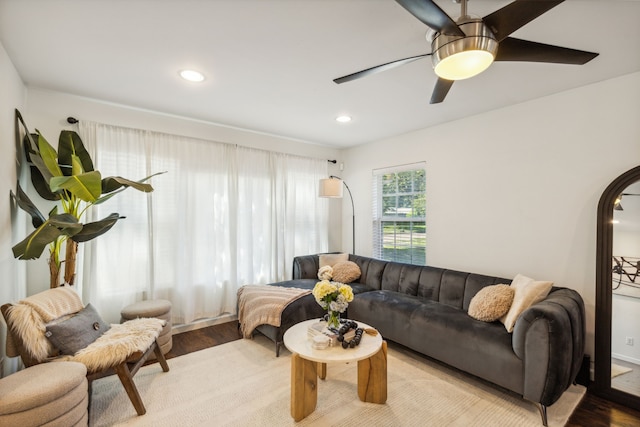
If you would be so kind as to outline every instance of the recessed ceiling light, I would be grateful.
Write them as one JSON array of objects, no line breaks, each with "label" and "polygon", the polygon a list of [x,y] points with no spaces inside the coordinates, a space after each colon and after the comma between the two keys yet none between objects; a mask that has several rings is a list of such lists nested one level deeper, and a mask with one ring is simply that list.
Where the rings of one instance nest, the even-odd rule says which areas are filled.
[{"label": "recessed ceiling light", "polygon": [[205,78],[203,74],[197,71],[193,70],[183,70],[178,74],[184,79],[188,81],[195,82],[202,82]]},{"label": "recessed ceiling light", "polygon": [[347,123],[351,121],[353,119],[349,116],[345,115],[341,115],[336,118],[336,122],[337,121],[341,123]]}]

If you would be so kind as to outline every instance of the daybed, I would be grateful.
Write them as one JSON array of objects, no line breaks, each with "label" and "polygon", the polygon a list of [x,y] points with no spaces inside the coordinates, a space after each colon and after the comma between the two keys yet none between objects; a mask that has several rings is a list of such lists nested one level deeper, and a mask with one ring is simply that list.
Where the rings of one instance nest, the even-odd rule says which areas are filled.
[{"label": "daybed", "polygon": [[[484,287],[497,284],[510,284],[512,279],[507,279],[426,266],[418,266],[384,261],[350,254],[348,258],[360,267],[361,277],[352,285],[355,296],[348,308],[348,317],[372,325],[380,331],[383,337],[514,392],[538,405],[544,426],[546,423],[546,407],[553,404],[574,381],[583,361],[585,334],[585,315],[583,299],[575,290],[553,286],[544,300],[531,306],[518,317],[512,332],[508,332],[503,323],[479,321],[469,316],[468,309],[472,298]],[[275,342],[278,350],[285,330],[297,322],[321,316],[324,312],[310,294],[291,303],[282,313],[280,328],[264,324],[256,328]],[[297,256],[293,262],[293,280],[271,285],[312,289],[318,279],[319,255]]]}]

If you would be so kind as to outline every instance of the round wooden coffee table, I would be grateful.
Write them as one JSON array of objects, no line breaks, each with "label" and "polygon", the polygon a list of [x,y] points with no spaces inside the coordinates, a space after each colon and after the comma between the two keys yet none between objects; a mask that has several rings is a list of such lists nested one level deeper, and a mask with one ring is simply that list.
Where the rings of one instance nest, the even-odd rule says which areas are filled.
[{"label": "round wooden coffee table", "polygon": [[[295,421],[300,421],[314,411],[317,403],[317,378],[326,379],[326,363],[337,362],[358,362],[358,395],[361,401],[381,404],[386,402],[387,396],[387,345],[379,333],[375,336],[363,334],[360,344],[354,348],[344,349],[340,346],[335,346],[320,350],[312,348],[312,342],[308,337],[308,328],[312,323],[319,322],[320,318],[297,323],[287,330],[283,338],[284,344],[292,353],[291,366],[291,415]],[[372,328],[361,322],[357,322],[360,328]]]}]

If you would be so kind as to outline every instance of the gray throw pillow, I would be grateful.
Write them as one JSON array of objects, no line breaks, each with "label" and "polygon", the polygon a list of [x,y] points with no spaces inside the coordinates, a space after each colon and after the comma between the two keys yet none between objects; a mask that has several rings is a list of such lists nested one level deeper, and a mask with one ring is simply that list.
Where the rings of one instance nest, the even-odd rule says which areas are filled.
[{"label": "gray throw pillow", "polygon": [[72,355],[91,344],[110,328],[108,324],[104,322],[92,305],[88,303],[86,307],[71,317],[59,322],[47,324],[45,336],[61,354]]}]

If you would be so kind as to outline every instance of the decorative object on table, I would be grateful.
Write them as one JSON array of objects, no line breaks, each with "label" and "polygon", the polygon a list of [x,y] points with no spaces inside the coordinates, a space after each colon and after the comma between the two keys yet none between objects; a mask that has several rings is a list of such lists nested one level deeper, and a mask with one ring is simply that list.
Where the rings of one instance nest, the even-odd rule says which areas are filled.
[{"label": "decorative object on table", "polygon": [[[125,218],[114,212],[100,221],[83,224],[79,221],[90,206],[103,202],[130,187],[143,192],[153,192],[153,187],[145,182],[157,173],[137,181],[132,181],[118,176],[102,178],[100,172],[94,169],[93,162],[80,137],[75,131],[63,130],[60,134],[57,152],[39,132],[35,134],[30,133],[19,111],[15,109],[16,119],[16,135],[18,135],[18,121],[25,131],[24,143],[20,144],[19,136],[16,145],[24,148],[27,163],[30,167],[32,185],[43,199],[60,202],[61,214],[57,205],[50,209],[47,220],[18,183],[16,193],[11,192],[11,196],[19,207],[28,213],[32,218],[31,223],[36,229],[21,242],[13,246],[14,257],[27,260],[39,258],[48,244],[50,252],[49,264],[50,274],[50,287],[54,288],[60,285],[59,277],[61,264],[65,262],[64,284],[74,285],[76,265],[77,244],[91,240],[107,232],[120,219]],[[66,255],[65,259],[61,261],[60,252],[64,244]]]},{"label": "decorative object on table", "polygon": [[[321,349],[316,343],[316,341],[320,341],[324,342],[327,338],[327,347],[340,346],[343,340],[351,341],[355,336],[355,329],[350,329],[341,335],[338,332],[342,329],[328,328],[326,320],[320,320],[309,325],[307,332],[308,339],[312,342],[312,348]],[[349,321],[345,319],[339,319],[342,324]]]},{"label": "decorative object on table", "polygon": [[337,176],[332,175],[327,179],[321,179],[319,183],[319,191],[318,196],[325,198],[343,198],[343,183],[349,193],[352,206],[352,253],[355,253],[355,211],[353,199],[351,192],[346,182]]},{"label": "decorative object on table", "polygon": [[346,310],[349,302],[353,301],[353,292],[351,287],[343,283],[333,281],[323,280],[316,283],[312,292],[317,303],[324,309],[328,310],[328,327],[331,328],[339,329],[340,325],[340,314]]},{"label": "decorative object on table", "polygon": [[[358,327],[358,324],[354,321],[350,320],[346,320],[342,325],[338,331],[338,335],[337,339],[341,344],[344,349],[350,348],[354,348],[355,346],[359,345],[361,340],[364,329]],[[350,331],[354,331],[353,338],[349,339],[347,335]]]}]

